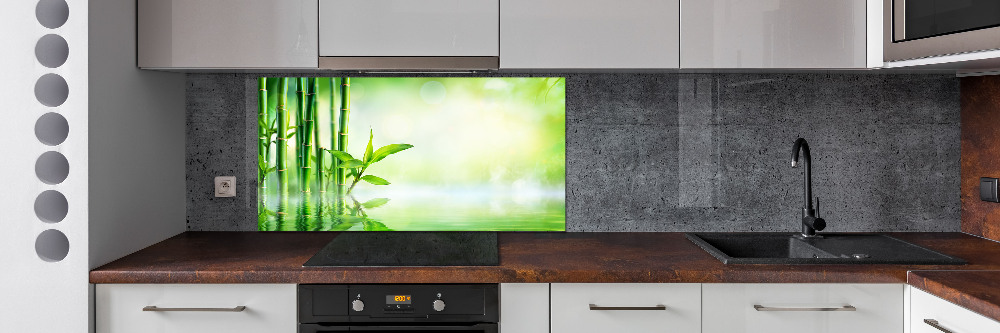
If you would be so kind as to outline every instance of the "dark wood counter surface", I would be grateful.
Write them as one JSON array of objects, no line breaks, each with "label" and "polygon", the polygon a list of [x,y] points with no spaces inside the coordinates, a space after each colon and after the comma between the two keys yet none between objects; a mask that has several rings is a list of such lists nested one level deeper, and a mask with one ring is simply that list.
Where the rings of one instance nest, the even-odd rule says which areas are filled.
[{"label": "dark wood counter surface", "polygon": [[1000,243],[960,233],[896,233],[892,236],[947,254],[965,259],[970,264],[958,266],[868,265],[725,265],[686,239],[682,233],[499,233],[500,265],[470,267],[302,267],[303,263],[335,237],[337,233],[301,232],[186,232],[96,269],[89,274],[91,283],[492,283],[515,282],[638,282],[711,283],[906,283],[909,270],[1000,270]]},{"label": "dark wood counter surface", "polygon": [[911,271],[908,275],[908,284],[946,300],[959,305],[995,320],[1000,321],[1000,271]]}]

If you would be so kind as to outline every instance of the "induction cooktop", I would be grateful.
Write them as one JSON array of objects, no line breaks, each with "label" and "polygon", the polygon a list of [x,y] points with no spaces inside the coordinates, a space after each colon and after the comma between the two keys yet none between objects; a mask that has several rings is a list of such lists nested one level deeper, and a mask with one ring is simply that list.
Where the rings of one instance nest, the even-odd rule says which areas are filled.
[{"label": "induction cooktop", "polygon": [[303,265],[305,267],[411,266],[499,266],[497,232],[342,232]]}]

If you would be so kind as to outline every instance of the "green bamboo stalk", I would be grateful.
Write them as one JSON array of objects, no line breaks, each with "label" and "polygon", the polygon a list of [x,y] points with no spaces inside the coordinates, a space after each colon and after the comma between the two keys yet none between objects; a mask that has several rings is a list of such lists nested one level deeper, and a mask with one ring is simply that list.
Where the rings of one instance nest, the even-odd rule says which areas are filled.
[{"label": "green bamboo stalk", "polygon": [[[337,141],[338,141],[336,115],[335,109],[336,109],[336,78],[331,77],[329,82],[330,96],[329,112],[330,126],[330,149],[333,150],[338,148]],[[331,183],[336,183],[339,172],[338,166],[340,162],[339,159],[331,157],[332,175],[328,176]]]},{"label": "green bamboo stalk", "polygon": [[[275,88],[278,84],[279,78],[267,78],[266,82],[271,91],[268,96],[268,110],[274,110],[276,106],[277,98],[278,94],[274,92]],[[273,116],[273,113],[270,114]]]},{"label": "green bamboo stalk", "polygon": [[310,79],[310,85],[309,92],[311,96],[310,113],[311,122],[310,125],[312,127],[315,162],[313,166],[316,182],[315,187],[318,192],[325,192],[325,189],[323,179],[323,148],[321,144],[320,129],[318,118],[318,103],[319,79]]},{"label": "green bamboo stalk", "polygon": [[303,193],[310,193],[312,186],[312,165],[311,163],[313,131],[314,123],[312,106],[315,95],[313,88],[314,78],[305,79],[305,84],[301,89],[305,91],[305,98],[303,106],[303,121],[302,146],[300,147],[302,158],[302,164],[300,164],[302,175],[301,189]]},{"label": "green bamboo stalk", "polygon": [[278,132],[276,137],[277,145],[276,159],[279,187],[283,199],[286,199],[288,188],[287,159],[286,155],[287,149],[288,116],[287,103],[287,97],[289,78],[280,78],[278,85],[278,98],[276,106],[276,119]]},{"label": "green bamboo stalk", "polygon": [[[348,128],[350,109],[350,77],[343,77],[341,84],[341,108],[339,124],[339,138],[337,148],[339,151],[346,152],[348,143]],[[338,168],[337,179],[338,195],[345,196],[347,192],[346,185],[346,177],[348,173],[348,170],[342,168]]]},{"label": "green bamboo stalk", "polygon": [[258,189],[266,189],[265,179],[265,175],[267,168],[267,148],[269,145],[268,131],[267,127],[268,121],[267,108],[268,106],[266,78],[259,78],[258,81],[259,87],[258,110],[258,133],[259,139],[258,156],[263,158],[264,162],[263,171],[258,171]]},{"label": "green bamboo stalk", "polygon": [[299,189],[303,190],[306,185],[304,182],[303,166],[305,165],[303,158],[303,149],[305,135],[304,134],[306,95],[305,86],[306,88],[306,78],[302,77],[297,80],[296,100],[297,104],[296,117],[296,147],[295,145],[296,156],[297,178]]}]

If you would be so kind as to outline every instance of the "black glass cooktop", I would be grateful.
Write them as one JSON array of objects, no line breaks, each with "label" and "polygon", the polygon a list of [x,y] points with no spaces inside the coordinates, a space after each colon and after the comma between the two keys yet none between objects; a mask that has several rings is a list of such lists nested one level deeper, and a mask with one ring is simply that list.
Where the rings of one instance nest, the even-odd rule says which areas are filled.
[{"label": "black glass cooktop", "polygon": [[497,237],[496,232],[342,232],[302,266],[307,267],[368,266],[494,266],[499,264]]}]

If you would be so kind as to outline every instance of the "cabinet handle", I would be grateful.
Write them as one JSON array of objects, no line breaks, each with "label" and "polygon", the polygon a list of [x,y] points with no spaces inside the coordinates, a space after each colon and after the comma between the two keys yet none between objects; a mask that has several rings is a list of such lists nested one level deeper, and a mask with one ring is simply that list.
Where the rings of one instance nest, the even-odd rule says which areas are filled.
[{"label": "cabinet handle", "polygon": [[931,319],[925,319],[922,321],[928,325],[943,332],[948,333],[954,333],[954,332],[941,326],[937,320]]},{"label": "cabinet handle", "polygon": [[840,307],[769,307],[757,304],[753,306],[756,311],[776,311],[780,312],[803,311],[854,311],[858,310],[853,306],[851,305],[847,305]]},{"label": "cabinet handle", "polygon": [[614,307],[600,306],[593,304],[589,304],[590,310],[645,310],[666,310],[666,305],[659,305],[644,307]]},{"label": "cabinet handle", "polygon": [[155,306],[144,306],[142,311],[169,312],[243,312],[246,308],[246,306],[238,306],[231,308],[162,308]]}]

